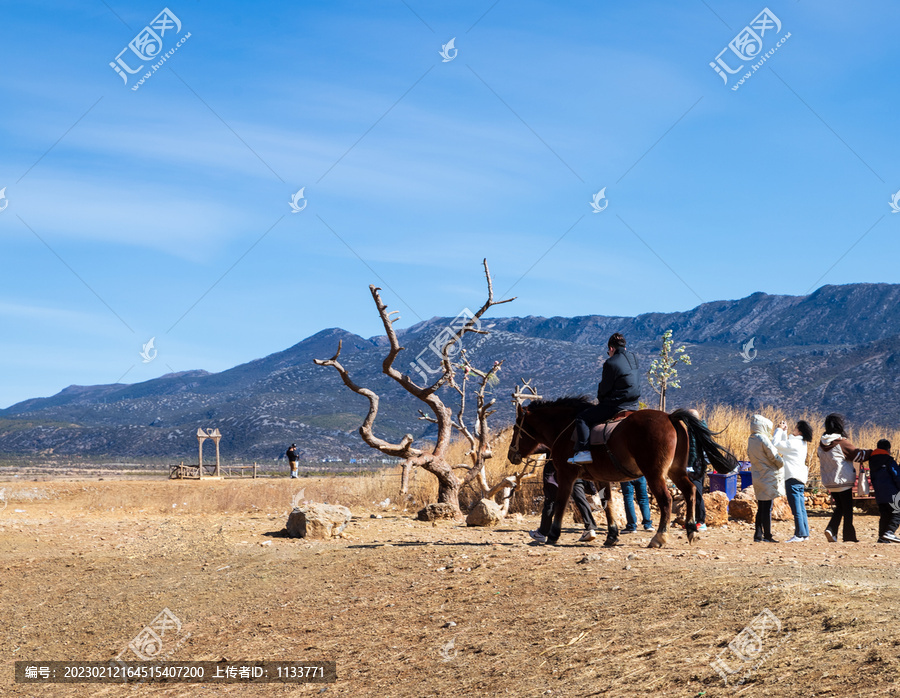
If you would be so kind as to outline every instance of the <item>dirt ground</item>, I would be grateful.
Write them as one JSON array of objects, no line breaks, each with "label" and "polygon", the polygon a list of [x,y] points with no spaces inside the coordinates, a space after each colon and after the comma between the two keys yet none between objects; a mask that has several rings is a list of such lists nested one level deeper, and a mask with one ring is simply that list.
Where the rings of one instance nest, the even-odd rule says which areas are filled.
[{"label": "dirt ground", "polygon": [[[317,543],[281,537],[288,511],[283,502],[268,502],[273,484],[248,480],[241,511],[221,512],[203,501],[220,502],[226,483],[110,481],[5,483],[0,513],[0,655],[3,659],[0,694],[14,696],[115,696],[298,695],[405,696],[459,695],[566,696],[865,696],[900,694],[898,547],[875,544],[876,516],[858,516],[859,544],[826,543],[823,513],[811,515],[812,539],[802,544],[754,544],[747,523],[709,530],[692,547],[674,530],[668,548],[647,550],[650,532],[625,536],[614,549],[576,542],[580,532],[570,524],[556,548],[531,543],[526,531],[537,526],[536,516],[512,517],[494,529],[473,529],[447,521],[436,525],[414,521],[414,514],[376,505],[355,507],[347,538]],[[166,607],[184,624],[174,639],[167,635],[172,660],[335,660],[339,679],[329,685],[159,685],[57,684],[44,686],[13,683],[15,660],[107,660],[116,656]],[[789,538],[793,524],[778,521],[773,530],[780,541]],[[729,683],[710,664],[718,658]]]}]

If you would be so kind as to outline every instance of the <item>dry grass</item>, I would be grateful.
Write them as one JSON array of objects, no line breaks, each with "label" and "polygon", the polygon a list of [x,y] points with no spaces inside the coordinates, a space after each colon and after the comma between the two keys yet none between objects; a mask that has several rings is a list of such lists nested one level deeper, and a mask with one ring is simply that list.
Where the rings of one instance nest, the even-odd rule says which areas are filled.
[{"label": "dry grass", "polygon": [[[437,498],[437,480],[421,468],[412,472],[409,495],[404,498],[399,495],[400,468],[371,473],[326,477],[304,477],[297,480],[264,478],[252,480],[145,482],[141,488],[118,486],[115,480],[92,483],[4,484],[4,498],[11,508],[26,506],[33,499],[51,499],[59,502],[60,510],[66,510],[66,500],[78,500],[77,509],[95,513],[113,513],[125,511],[141,511],[157,514],[260,512],[282,514],[289,510],[295,497],[302,491],[304,499],[345,505],[356,511],[414,511]],[[720,405],[709,407],[701,404],[697,409],[707,420],[712,430],[720,433],[717,440],[742,460],[746,460],[746,446],[750,431],[750,418],[757,412]],[[508,427],[496,435],[493,445],[494,457],[486,462],[487,478],[491,486],[518,469],[505,458],[513,431]],[[900,445],[900,429],[863,425],[851,428],[850,439],[860,447],[873,448],[878,439],[886,438]],[[777,424],[782,418],[791,423],[804,418],[812,425],[817,436],[821,433],[824,415],[812,413],[788,414],[773,407],[757,411]],[[528,513],[535,508],[532,499],[541,486],[539,477],[522,491],[517,492],[510,508],[511,513]],[[448,450],[448,462],[469,465],[467,442],[458,439]],[[483,495],[476,480],[461,491],[460,501],[464,512]],[[808,459],[812,484],[818,479],[818,461],[812,444]],[[464,476],[464,470],[457,470],[457,475]]]}]

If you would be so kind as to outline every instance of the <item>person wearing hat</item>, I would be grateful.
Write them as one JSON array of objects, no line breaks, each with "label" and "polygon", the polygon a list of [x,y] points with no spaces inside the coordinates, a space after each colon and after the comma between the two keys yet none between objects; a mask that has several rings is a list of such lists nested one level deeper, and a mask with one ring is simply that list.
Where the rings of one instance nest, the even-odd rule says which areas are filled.
[{"label": "person wearing hat", "polygon": [[601,380],[598,386],[598,404],[589,408],[581,413],[575,423],[575,454],[568,460],[570,464],[583,465],[592,463],[589,444],[591,427],[609,420],[621,411],[638,409],[641,395],[640,386],[641,377],[638,372],[638,361],[635,354],[626,350],[626,338],[617,331],[608,340],[608,358],[603,364]]},{"label": "person wearing hat", "polygon": [[296,444],[292,443],[286,453],[286,456],[289,462],[291,471],[290,478],[294,479],[298,478],[298,455],[296,449]]}]

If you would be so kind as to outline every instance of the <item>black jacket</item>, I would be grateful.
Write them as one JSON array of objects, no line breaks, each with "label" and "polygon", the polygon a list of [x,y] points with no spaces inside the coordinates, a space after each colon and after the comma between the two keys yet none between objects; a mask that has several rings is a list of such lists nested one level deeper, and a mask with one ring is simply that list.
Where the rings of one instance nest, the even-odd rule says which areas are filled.
[{"label": "black jacket", "polygon": [[870,477],[877,504],[889,504],[893,502],[895,497],[900,490],[900,472],[897,464],[888,452],[878,449],[873,451],[869,459]]},{"label": "black jacket", "polygon": [[614,405],[621,409],[637,409],[641,395],[637,356],[623,348],[617,348],[615,353],[603,364],[602,375],[598,388],[597,396],[599,404]]}]

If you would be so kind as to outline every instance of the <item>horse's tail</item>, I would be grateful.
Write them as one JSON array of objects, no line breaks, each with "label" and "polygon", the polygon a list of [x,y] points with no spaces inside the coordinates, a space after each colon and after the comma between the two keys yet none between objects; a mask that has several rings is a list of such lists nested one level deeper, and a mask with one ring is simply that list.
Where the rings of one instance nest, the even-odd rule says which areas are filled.
[{"label": "horse's tail", "polygon": [[715,434],[696,417],[687,410],[683,409],[677,409],[668,416],[674,425],[680,421],[686,427],[690,438],[694,443],[698,451],[704,456],[713,467],[717,473],[728,473],[734,471],[737,466],[737,461],[736,457],[712,438]]}]

